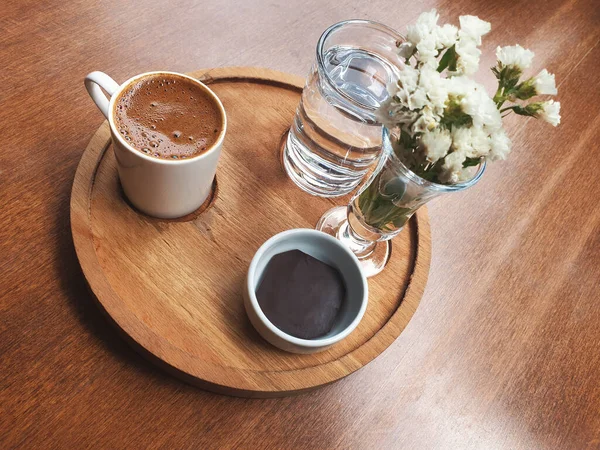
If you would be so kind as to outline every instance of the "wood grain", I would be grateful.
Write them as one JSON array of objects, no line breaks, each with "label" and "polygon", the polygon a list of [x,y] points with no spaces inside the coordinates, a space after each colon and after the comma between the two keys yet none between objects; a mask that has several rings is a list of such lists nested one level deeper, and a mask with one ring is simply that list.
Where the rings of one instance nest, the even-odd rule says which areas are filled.
[{"label": "wood grain", "polygon": [[115,156],[110,147],[110,132],[105,122],[93,137],[82,157],[75,178],[71,200],[71,223],[76,251],[84,273],[102,308],[143,354],[185,380],[216,392],[255,397],[279,396],[311,390],[347,376],[375,358],[397,338],[413,316],[425,287],[429,267],[431,247],[428,213],[424,207],[393,242],[393,256],[385,272],[369,282],[369,305],[361,323],[348,338],[324,352],[310,355],[294,355],[278,350],[267,343],[254,331],[245,314],[242,299],[243,280],[255,251],[272,235],[290,228],[312,228],[322,213],[331,207],[331,201],[310,196],[299,189],[288,179],[280,163],[280,140],[292,121],[303,85],[302,78],[266,69],[233,67],[198,71],[192,74],[209,85],[224,103],[228,117],[228,129],[218,170],[219,192],[210,209],[185,221],[164,221],[138,214],[124,199],[119,187]]},{"label": "wood grain", "polygon": [[[2,448],[176,448],[503,449],[600,449],[600,204],[600,185],[597,181],[600,132],[600,14],[597,0],[510,1],[506,0],[339,1],[291,0],[286,2],[173,0],[167,4],[154,0],[119,2],[112,0],[6,0],[0,3],[0,127],[2,139],[0,158],[0,442]],[[556,74],[563,111],[563,123],[555,129],[533,120],[515,118],[506,124],[515,148],[507,161],[490,166],[481,182],[469,191],[436,200],[429,207],[432,236],[432,263],[426,290],[415,315],[400,337],[376,360],[346,379],[300,397],[260,400],[237,399],[207,393],[164,374],[131,350],[102,316],[87,289],[70,238],[69,201],[74,174],[85,147],[104,119],[86,95],[81,79],[92,70],[104,70],[119,81],[153,68],[187,72],[199,67],[260,66],[305,76],[314,58],[315,45],[321,32],[334,22],[349,18],[371,18],[402,30],[423,11],[433,7],[441,11],[441,20],[456,23],[458,14],[474,14],[492,22],[492,32],[484,38],[482,68],[492,66],[495,46],[519,43],[537,53],[529,75],[545,68]],[[483,69],[478,78],[491,91],[494,78]]]}]

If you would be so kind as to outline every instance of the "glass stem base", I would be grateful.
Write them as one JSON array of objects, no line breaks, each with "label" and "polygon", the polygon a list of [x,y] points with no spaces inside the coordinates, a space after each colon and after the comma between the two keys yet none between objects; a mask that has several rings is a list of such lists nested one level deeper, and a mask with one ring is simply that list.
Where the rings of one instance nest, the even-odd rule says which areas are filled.
[{"label": "glass stem base", "polygon": [[342,242],[356,255],[360,262],[364,272],[367,277],[371,277],[381,272],[389,260],[391,253],[391,243],[388,241],[368,241],[363,239],[354,233],[349,224],[347,218],[347,207],[335,207],[324,214],[316,225],[316,229],[322,231],[335,237]]}]

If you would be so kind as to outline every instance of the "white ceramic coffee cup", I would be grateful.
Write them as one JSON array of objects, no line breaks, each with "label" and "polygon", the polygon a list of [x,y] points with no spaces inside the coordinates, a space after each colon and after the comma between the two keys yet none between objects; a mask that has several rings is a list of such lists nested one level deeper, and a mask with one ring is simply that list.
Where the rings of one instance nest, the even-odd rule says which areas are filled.
[{"label": "white ceramic coffee cup", "polygon": [[[144,213],[159,218],[177,218],[193,212],[202,205],[210,193],[226,131],[227,121],[224,108],[218,97],[205,85],[199,81],[186,75],[167,71],[149,72],[134,76],[120,85],[103,72],[94,71],[86,76],[85,85],[88,93],[109,122],[120,181],[126,196],[134,206]],[[221,111],[223,121],[220,132],[215,143],[200,155],[188,159],[168,160],[149,156],[133,148],[120,134],[116,128],[114,120],[115,103],[121,92],[131,84],[144,77],[163,74],[183,77],[200,87]],[[108,94],[109,99],[102,91]]]}]

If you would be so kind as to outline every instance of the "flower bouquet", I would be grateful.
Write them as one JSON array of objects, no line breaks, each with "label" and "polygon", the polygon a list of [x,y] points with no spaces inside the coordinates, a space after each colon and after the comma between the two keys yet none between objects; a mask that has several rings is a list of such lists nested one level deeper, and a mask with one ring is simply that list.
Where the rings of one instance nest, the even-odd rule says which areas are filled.
[{"label": "flower bouquet", "polygon": [[443,193],[461,190],[473,185],[481,176],[488,161],[505,160],[511,149],[511,143],[503,128],[502,118],[511,113],[542,119],[555,126],[560,123],[560,104],[552,100],[532,101],[535,96],[557,94],[554,76],[544,69],[535,76],[522,78],[524,71],[530,67],[534,53],[518,45],[496,48],[497,64],[491,69],[499,84],[492,98],[483,86],[470,78],[479,68],[481,38],[491,30],[490,24],[474,16],[460,16],[460,28],[450,24],[438,25],[438,13],[433,10],[420,15],[415,24],[407,27],[406,40],[398,43],[398,51],[406,64],[395,82],[388,86],[390,97],[379,110],[380,121],[384,124],[383,155],[376,170],[359,191],[347,209],[348,226],[339,212],[328,211],[317,226],[330,232],[335,229],[339,238],[346,241],[359,257],[363,258],[369,274],[377,273],[385,266],[389,252],[387,243],[376,252],[376,241],[386,241],[396,235],[415,211],[426,202]]}]

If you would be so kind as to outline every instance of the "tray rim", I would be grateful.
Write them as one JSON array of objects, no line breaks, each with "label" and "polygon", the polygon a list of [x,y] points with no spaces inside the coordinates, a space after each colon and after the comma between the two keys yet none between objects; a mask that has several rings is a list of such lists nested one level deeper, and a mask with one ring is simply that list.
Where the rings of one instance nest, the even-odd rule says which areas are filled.
[{"label": "tray rim", "polygon": [[[91,205],[86,206],[94,186],[97,170],[110,144],[110,130],[105,120],[89,141],[78,165],[72,187],[70,204],[71,228],[74,245],[81,268],[95,300],[102,311],[125,339],[141,354],[170,373],[190,383],[214,392],[245,397],[264,397],[283,396],[312,390],[334,382],[349,375],[372,361],[394,342],[411,320],[423,294],[428,276],[431,257],[431,240],[429,218],[426,207],[420,208],[410,220],[414,223],[417,242],[413,268],[400,305],[388,320],[373,336],[358,347],[336,359],[325,363],[297,369],[269,371],[259,371],[218,365],[219,371],[225,369],[232,374],[230,381],[223,380],[223,373],[211,376],[210,365],[206,364],[206,370],[201,375],[186,364],[186,358],[198,358],[183,352],[144,324],[127,308],[123,311],[122,306],[127,304],[112,289],[102,270],[95,270],[89,265],[102,268],[97,256],[93,236],[91,216]],[[305,80],[295,75],[264,68],[248,67],[222,67],[197,70],[189,74],[208,84],[229,81],[250,81],[274,84],[301,92]],[[260,374],[263,379],[270,373],[275,377],[267,390],[252,385],[253,374]],[[400,322],[402,314],[408,314],[409,318],[404,326]],[[300,376],[305,382],[301,386],[293,380]],[[318,377],[312,377],[311,372],[320,372]],[[171,354],[167,354],[163,347],[169,347]]]}]

